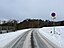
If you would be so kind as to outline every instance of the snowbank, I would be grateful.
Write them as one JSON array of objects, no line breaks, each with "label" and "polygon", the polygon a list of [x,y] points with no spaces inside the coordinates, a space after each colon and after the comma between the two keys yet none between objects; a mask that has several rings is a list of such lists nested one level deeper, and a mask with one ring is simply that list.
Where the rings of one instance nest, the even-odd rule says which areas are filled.
[{"label": "snowbank", "polygon": [[[54,27],[44,27],[40,29],[39,30],[40,33],[52,42],[61,48],[64,48],[64,26],[57,26],[59,27],[55,27],[55,33],[54,35],[53,28]],[[52,32],[51,33],[51,31],[52,31]]]},{"label": "snowbank", "polygon": [[21,30],[14,32],[6,33],[4,34],[0,34],[0,48],[6,48],[12,44],[20,35],[23,35],[21,34],[31,29],[24,29],[26,30]]}]

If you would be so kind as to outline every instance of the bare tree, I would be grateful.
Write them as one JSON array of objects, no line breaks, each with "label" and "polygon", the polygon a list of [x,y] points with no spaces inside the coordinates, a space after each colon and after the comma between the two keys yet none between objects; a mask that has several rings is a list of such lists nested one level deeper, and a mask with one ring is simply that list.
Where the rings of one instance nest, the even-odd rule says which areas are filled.
[{"label": "bare tree", "polygon": [[3,22],[2,20],[2,24],[5,24],[6,23],[5,19]]}]

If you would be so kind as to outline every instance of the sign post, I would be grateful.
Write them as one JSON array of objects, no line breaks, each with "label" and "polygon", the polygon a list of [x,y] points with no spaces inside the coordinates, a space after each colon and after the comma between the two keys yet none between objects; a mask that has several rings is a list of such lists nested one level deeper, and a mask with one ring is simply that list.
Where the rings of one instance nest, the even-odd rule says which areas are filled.
[{"label": "sign post", "polygon": [[55,35],[55,29],[54,25],[55,25],[54,19],[56,19],[56,13],[54,12],[52,12],[51,15],[53,22],[53,32]]}]

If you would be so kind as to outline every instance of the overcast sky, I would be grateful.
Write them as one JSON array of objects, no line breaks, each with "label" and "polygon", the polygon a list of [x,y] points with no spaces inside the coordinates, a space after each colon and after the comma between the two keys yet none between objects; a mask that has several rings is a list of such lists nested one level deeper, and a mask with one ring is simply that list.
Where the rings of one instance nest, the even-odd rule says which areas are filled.
[{"label": "overcast sky", "polygon": [[1,20],[8,19],[12,19],[23,20],[27,18],[37,18],[47,20],[45,19],[51,20],[50,14],[52,11],[56,12],[57,16],[56,15],[56,20],[64,20],[64,0],[0,0],[0,18]]}]

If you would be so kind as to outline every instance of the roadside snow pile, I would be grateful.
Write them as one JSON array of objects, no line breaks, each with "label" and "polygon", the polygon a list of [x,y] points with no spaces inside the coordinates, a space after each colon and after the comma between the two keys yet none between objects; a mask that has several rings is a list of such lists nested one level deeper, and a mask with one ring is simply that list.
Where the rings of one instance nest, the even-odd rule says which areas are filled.
[{"label": "roadside snow pile", "polygon": [[54,33],[53,29],[54,27],[44,27],[40,29],[39,30],[40,33],[52,42],[61,48],[64,48],[64,26],[57,26],[59,27],[55,27],[55,34]]},{"label": "roadside snow pile", "polygon": [[15,32],[6,33],[4,34],[0,34],[0,48],[8,48],[11,44],[15,42],[15,40],[19,38],[20,35],[23,35],[21,34],[31,29],[26,29],[24,30],[19,30]]}]

